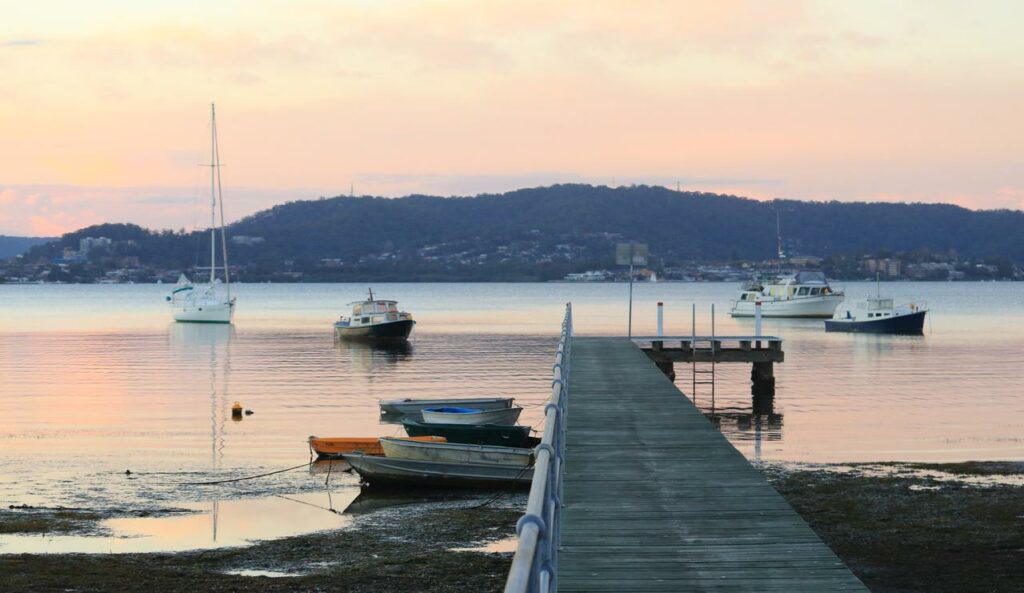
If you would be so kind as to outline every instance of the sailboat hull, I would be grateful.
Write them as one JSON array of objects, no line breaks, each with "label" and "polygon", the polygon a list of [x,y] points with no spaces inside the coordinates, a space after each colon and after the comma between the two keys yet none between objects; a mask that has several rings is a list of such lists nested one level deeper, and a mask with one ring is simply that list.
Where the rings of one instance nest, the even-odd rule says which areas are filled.
[{"label": "sailboat hull", "polygon": [[231,324],[234,310],[234,303],[215,303],[211,304],[177,306],[172,308],[172,315],[175,321],[179,322],[198,323],[210,323]]}]

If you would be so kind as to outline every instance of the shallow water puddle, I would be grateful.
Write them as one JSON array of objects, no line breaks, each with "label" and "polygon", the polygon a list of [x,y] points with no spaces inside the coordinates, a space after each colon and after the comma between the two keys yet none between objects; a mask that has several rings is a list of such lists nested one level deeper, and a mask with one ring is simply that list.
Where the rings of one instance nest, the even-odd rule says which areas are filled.
[{"label": "shallow water puddle", "polygon": [[111,535],[78,535],[10,534],[0,536],[0,553],[134,553],[171,552],[251,545],[259,540],[268,540],[345,527],[352,518],[329,512],[327,508],[343,509],[358,493],[358,489],[343,489],[328,496],[327,492],[296,494],[288,496],[217,501],[201,504],[182,504],[183,508],[194,509],[195,513],[162,517],[116,518],[100,521],[97,526]]},{"label": "shallow water puddle", "polygon": [[471,547],[457,548],[452,548],[451,551],[462,552],[502,553],[514,553],[518,545],[518,538],[513,536],[508,538],[502,539]]},{"label": "shallow water puddle", "polygon": [[246,569],[240,569],[238,570],[233,570],[225,571],[224,574],[239,576],[280,578],[304,576],[300,573],[293,573],[268,570]]}]

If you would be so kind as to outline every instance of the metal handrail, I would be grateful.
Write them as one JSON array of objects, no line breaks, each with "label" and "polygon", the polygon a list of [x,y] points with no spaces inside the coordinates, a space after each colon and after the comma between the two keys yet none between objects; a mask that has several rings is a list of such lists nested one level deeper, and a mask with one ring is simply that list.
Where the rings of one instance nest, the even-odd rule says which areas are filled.
[{"label": "metal handrail", "polygon": [[535,449],[534,475],[525,513],[517,523],[518,544],[504,589],[505,593],[547,593],[557,590],[557,559],[560,540],[560,509],[562,503],[566,420],[565,415],[567,402],[571,345],[573,332],[571,303],[567,303],[561,334],[555,359],[550,401],[545,406],[544,432],[541,443]]}]

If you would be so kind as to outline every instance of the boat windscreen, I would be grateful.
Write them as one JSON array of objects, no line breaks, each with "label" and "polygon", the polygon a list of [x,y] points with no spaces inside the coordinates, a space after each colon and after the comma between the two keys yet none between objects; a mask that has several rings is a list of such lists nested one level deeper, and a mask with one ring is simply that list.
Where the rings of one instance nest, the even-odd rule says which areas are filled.
[{"label": "boat windscreen", "polygon": [[893,298],[869,298],[869,309],[876,310],[885,310],[893,308]]}]

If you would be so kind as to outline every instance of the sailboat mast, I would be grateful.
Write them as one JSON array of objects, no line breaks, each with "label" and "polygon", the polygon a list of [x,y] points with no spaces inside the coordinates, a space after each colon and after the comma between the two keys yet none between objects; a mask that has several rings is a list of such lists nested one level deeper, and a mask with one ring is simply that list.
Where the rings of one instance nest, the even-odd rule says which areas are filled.
[{"label": "sailboat mast", "polygon": [[215,281],[216,255],[216,223],[215,219],[216,205],[216,188],[215,184],[216,180],[216,131],[215,108],[213,103],[211,103],[211,161],[210,165],[211,171],[211,221],[210,225],[211,241],[210,272],[209,282],[212,287]]},{"label": "sailboat mast", "polygon": [[225,228],[224,205],[221,178],[219,154],[219,139],[214,125],[213,134],[214,157],[216,162],[216,177],[217,195],[219,199],[220,217],[220,224],[224,277],[226,289],[226,297],[229,303],[231,299],[230,286],[230,276],[228,266],[228,257]]}]

